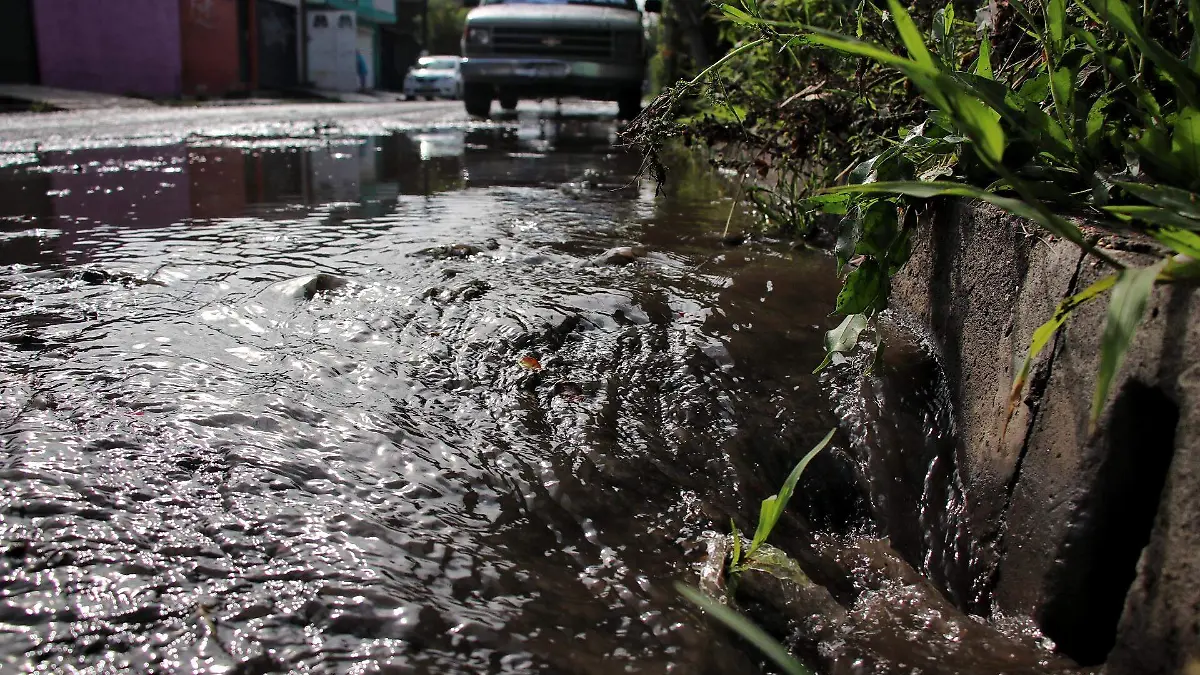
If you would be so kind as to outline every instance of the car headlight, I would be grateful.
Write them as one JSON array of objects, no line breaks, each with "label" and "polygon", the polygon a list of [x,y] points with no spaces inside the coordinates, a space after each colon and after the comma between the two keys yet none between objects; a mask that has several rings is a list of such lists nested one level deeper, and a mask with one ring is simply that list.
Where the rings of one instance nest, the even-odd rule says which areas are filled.
[{"label": "car headlight", "polygon": [[466,43],[470,45],[481,46],[487,46],[491,44],[491,34],[489,29],[485,28],[466,27]]}]

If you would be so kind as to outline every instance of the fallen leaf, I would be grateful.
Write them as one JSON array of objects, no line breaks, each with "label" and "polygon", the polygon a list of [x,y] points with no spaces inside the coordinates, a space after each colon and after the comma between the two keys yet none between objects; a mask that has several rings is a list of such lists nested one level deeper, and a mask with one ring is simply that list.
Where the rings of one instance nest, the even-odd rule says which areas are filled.
[{"label": "fallen leaf", "polygon": [[531,356],[525,356],[520,359],[518,363],[523,368],[536,371],[542,369],[540,362],[535,358]]}]

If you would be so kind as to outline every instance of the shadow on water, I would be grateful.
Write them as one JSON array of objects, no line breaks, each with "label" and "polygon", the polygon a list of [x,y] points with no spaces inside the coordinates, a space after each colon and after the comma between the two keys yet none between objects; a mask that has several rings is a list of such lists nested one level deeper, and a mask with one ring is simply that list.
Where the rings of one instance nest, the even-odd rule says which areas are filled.
[{"label": "shadow on water", "polygon": [[[906,559],[926,572],[961,605],[956,557],[938,537],[959,541],[949,506],[931,516],[920,507],[952,495],[889,495],[866,478],[890,448],[949,433],[916,422],[879,442],[869,397],[812,376],[838,284],[827,256],[777,245],[721,246],[733,186],[687,161],[661,191],[636,179],[640,159],[616,149],[612,120],[565,114],[489,128],[442,129],[372,138],[264,140],[49,153],[0,177],[0,479],[0,664],[16,669],[187,672],[341,672],[754,673],[760,658],[676,597],[672,583],[693,576],[707,530],[743,526],[803,452],[841,418],[852,444],[819,457],[780,539],[804,560],[813,527],[844,537],[894,535]],[[937,471],[937,443],[891,473]],[[848,602],[863,589],[832,577]],[[737,207],[735,227],[750,218]]]}]

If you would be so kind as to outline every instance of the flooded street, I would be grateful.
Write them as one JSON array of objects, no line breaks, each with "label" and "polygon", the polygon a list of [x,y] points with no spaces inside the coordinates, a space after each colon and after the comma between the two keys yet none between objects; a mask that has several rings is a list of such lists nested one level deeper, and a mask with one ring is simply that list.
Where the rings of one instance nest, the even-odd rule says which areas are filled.
[{"label": "flooded street", "polygon": [[[616,148],[617,124],[604,111],[535,109],[485,125],[439,119],[449,108],[432,106],[433,121],[373,118],[324,127],[297,118],[260,127],[160,125],[122,146],[119,135],[72,136],[71,126],[44,124],[34,153],[9,136],[0,190],[0,668],[6,672],[396,673],[762,673],[762,658],[677,595],[675,581],[695,582],[708,530],[753,529],[759,501],[776,490],[798,458],[840,420],[844,434],[810,468],[772,542],[811,564],[840,601],[904,607],[887,588],[850,580],[861,547],[828,552],[837,537],[892,535],[894,546],[959,606],[986,611],[968,540],[957,526],[950,416],[934,363],[917,343],[899,345],[874,379],[814,376],[838,283],[830,256],[766,240],[732,248],[721,243],[735,187],[684,156],[663,187],[637,178],[640,158]],[[936,626],[952,609],[913,602],[904,621],[859,606],[886,652],[846,650],[844,672],[889,672],[912,651],[913,621]],[[939,663],[948,648],[933,643],[918,657]],[[731,227],[748,227],[749,215],[735,208]]]},{"label": "flooded street", "polygon": [[826,257],[769,247],[726,249],[718,240],[730,207],[715,178],[699,172],[655,197],[655,185],[635,180],[639,159],[614,149],[615,123],[604,114],[525,115],[508,123],[367,136],[231,138],[145,146],[50,150],[3,170],[0,264],[0,541],[0,645],[5,671],[88,672],[754,672],[756,660],[675,595],[672,582],[691,576],[711,515],[745,511],[832,422],[811,375],[836,283]]}]

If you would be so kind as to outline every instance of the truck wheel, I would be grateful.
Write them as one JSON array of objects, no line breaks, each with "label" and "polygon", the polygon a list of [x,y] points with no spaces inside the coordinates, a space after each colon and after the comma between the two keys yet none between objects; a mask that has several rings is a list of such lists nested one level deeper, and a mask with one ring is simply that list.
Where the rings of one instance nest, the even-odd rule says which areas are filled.
[{"label": "truck wheel", "polygon": [[620,93],[617,101],[619,110],[618,117],[626,120],[630,120],[636,117],[641,112],[642,106],[642,93],[640,87],[625,90]]},{"label": "truck wheel", "polygon": [[463,84],[463,100],[466,111],[469,115],[480,117],[486,117],[489,115],[492,99],[492,92],[490,86],[467,83]]},{"label": "truck wheel", "polygon": [[499,102],[502,109],[509,111],[515,110],[518,104],[518,97],[514,95],[502,93],[499,98]]}]

